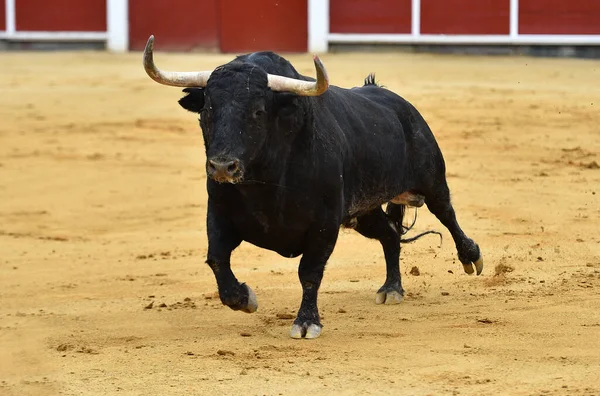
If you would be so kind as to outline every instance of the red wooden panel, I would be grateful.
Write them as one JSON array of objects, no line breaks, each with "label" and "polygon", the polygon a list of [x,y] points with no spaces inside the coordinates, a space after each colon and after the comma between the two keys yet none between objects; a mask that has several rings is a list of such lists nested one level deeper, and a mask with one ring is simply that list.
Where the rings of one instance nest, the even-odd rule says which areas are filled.
[{"label": "red wooden panel", "polygon": [[0,31],[4,31],[6,29],[6,25],[5,20],[6,22],[5,13],[5,0],[0,0]]},{"label": "red wooden panel", "polygon": [[15,6],[16,12],[16,27],[17,31],[106,31],[106,0],[54,0],[50,1],[46,0],[16,0]]},{"label": "red wooden panel", "polygon": [[129,32],[130,50],[143,50],[148,38],[152,34],[156,36],[155,48],[161,50],[188,51],[195,48],[209,48],[216,49],[218,45],[218,29],[217,4],[219,0],[129,0]]},{"label": "red wooden panel", "polygon": [[509,34],[510,0],[421,0],[421,34],[453,34],[458,35],[463,34],[467,35],[478,34]]},{"label": "red wooden panel", "polygon": [[220,0],[220,47],[223,52],[234,52],[238,53],[265,50],[284,52],[303,52],[307,51],[308,31],[307,0]]},{"label": "red wooden panel", "polygon": [[335,33],[411,33],[411,20],[412,0],[330,0],[330,32]]},{"label": "red wooden panel", "polygon": [[600,0],[520,0],[519,5],[519,33],[524,34],[600,34]]}]

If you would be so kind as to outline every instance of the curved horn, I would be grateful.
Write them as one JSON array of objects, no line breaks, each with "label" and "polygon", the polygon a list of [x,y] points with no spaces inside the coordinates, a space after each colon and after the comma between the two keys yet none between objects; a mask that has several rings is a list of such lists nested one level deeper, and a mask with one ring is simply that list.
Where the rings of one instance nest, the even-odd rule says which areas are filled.
[{"label": "curved horn", "polygon": [[147,74],[155,81],[164,85],[180,87],[205,87],[212,71],[188,72],[174,72],[162,71],[154,64],[153,55],[154,36],[152,34],[148,40],[144,51],[143,60],[144,68]]},{"label": "curved horn", "polygon": [[300,80],[286,77],[268,74],[268,85],[273,91],[292,92],[302,96],[318,96],[324,93],[328,88],[329,84],[329,80],[326,69],[317,55],[314,55],[314,62],[317,75],[317,82]]}]

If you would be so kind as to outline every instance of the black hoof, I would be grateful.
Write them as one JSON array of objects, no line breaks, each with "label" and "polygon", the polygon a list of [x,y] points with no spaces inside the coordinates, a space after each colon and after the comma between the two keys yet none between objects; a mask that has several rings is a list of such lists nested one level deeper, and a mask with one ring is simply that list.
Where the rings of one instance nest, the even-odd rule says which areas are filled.
[{"label": "black hoof", "polygon": [[402,287],[398,281],[394,284],[388,285],[384,284],[378,291],[376,295],[376,304],[385,304],[383,303],[392,304],[396,304],[401,302],[404,295],[404,291]]},{"label": "black hoof", "polygon": [[461,249],[458,249],[458,255],[459,259],[463,265],[464,271],[468,274],[472,274],[476,272],[477,276],[481,274],[483,270],[483,259],[478,245],[472,240],[468,240],[469,244]]},{"label": "black hoof", "polygon": [[316,323],[312,321],[308,320],[303,322],[296,319],[290,331],[290,337],[295,339],[299,339],[303,338],[308,339],[313,339],[319,337],[321,333],[323,327],[320,323]]},{"label": "black hoof", "polygon": [[247,313],[252,313],[256,311],[258,307],[256,295],[255,294],[250,287],[243,283],[239,287],[236,292],[226,296],[221,295],[221,300],[224,305],[226,305],[233,310],[240,310]]}]

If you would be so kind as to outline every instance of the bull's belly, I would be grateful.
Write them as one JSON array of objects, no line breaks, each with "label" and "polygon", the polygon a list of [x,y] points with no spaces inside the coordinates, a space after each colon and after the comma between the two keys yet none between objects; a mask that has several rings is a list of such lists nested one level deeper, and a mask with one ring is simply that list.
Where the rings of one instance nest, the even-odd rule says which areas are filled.
[{"label": "bull's belly", "polygon": [[420,207],[424,205],[425,199],[423,195],[410,191],[406,191],[396,196],[389,201],[391,203],[404,205],[416,207]]},{"label": "bull's belly", "polygon": [[404,205],[414,207],[420,207],[424,205],[425,201],[425,197],[417,192],[409,191],[405,191],[390,198],[388,194],[375,195],[367,198],[359,199],[355,199],[346,212],[344,223],[355,217],[373,210],[388,202],[395,204]]},{"label": "bull's belly", "polygon": [[[280,219],[276,221],[260,212],[254,212],[250,215],[238,216],[234,220],[238,233],[242,236],[243,240],[258,247],[276,252],[284,257],[291,258],[299,256],[303,253],[305,237],[311,222],[301,221],[297,216],[284,220]],[[352,213],[348,213],[342,221],[343,225],[348,226],[356,216],[358,212],[366,212],[386,202],[410,206],[419,207],[424,204],[424,196],[414,192],[406,191],[395,196],[391,199],[377,200],[365,202],[361,205],[350,209]]]}]

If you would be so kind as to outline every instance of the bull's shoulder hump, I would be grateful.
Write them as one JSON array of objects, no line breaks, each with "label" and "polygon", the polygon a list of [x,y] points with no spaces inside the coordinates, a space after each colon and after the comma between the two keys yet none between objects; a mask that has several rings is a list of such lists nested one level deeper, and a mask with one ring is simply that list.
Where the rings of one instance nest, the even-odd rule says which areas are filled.
[{"label": "bull's shoulder hump", "polygon": [[248,63],[258,66],[264,70],[267,73],[275,75],[279,75],[292,78],[300,78],[300,75],[289,61],[283,57],[271,51],[260,51],[238,56],[236,60],[241,62]]}]

